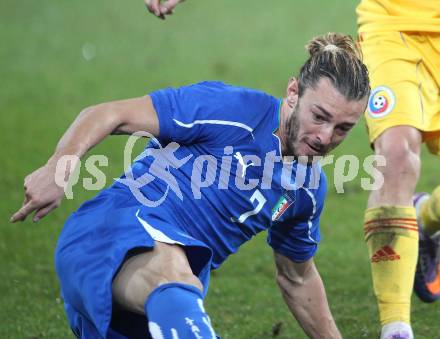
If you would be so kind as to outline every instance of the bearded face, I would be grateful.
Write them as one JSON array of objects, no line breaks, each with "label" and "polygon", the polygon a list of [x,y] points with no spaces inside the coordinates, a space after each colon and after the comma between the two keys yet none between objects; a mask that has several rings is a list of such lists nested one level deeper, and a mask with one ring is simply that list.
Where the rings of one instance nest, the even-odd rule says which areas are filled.
[{"label": "bearded face", "polygon": [[316,157],[323,156],[333,149],[343,141],[352,127],[357,123],[365,108],[367,98],[349,101],[339,92],[327,78],[321,78],[314,87],[306,88],[301,97],[297,100],[296,104],[287,121],[284,143],[284,155],[291,156],[301,156]]},{"label": "bearded face", "polygon": [[301,106],[298,102],[287,123],[286,155],[295,157],[302,156],[307,156],[311,157],[318,156],[323,156],[338,145],[331,143],[326,145],[322,143],[321,139],[318,137],[314,137],[312,134],[306,133],[308,127],[307,125],[307,121],[303,121],[300,116]]}]

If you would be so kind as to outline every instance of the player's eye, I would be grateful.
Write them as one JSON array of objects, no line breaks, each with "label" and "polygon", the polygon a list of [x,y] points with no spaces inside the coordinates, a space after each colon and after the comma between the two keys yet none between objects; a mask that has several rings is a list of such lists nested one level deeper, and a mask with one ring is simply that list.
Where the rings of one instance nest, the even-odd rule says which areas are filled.
[{"label": "player's eye", "polygon": [[338,126],[336,129],[340,135],[346,134],[351,128],[352,127],[344,126]]},{"label": "player's eye", "polygon": [[326,119],[323,115],[317,113],[313,113],[313,117],[315,121],[319,122],[323,122],[327,120]]}]

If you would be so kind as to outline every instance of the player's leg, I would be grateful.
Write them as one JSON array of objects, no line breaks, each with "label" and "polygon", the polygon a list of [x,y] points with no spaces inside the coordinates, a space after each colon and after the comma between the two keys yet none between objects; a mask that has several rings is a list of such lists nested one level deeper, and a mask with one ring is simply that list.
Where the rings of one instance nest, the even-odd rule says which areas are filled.
[{"label": "player's leg", "polygon": [[[365,61],[369,70],[372,89],[367,110],[365,115],[369,133],[370,142],[375,144],[377,154],[384,154],[387,158],[387,166],[382,169],[386,181],[381,189],[371,194],[365,217],[366,238],[371,255],[374,286],[378,298],[381,323],[391,325],[392,319],[405,319],[404,323],[409,324],[409,287],[414,279],[410,276],[414,271],[414,261],[417,256],[417,242],[415,233],[417,226],[415,214],[411,200],[418,178],[420,162],[419,155],[421,138],[427,141],[427,131],[440,131],[438,116],[440,105],[438,93],[438,85],[432,63],[439,58],[423,54],[429,49],[438,56],[436,48],[431,48],[424,35],[416,33],[392,32],[362,32],[359,37]],[[412,132],[402,132],[402,138],[393,139],[394,128],[406,128]],[[399,297],[405,293],[404,307],[398,307]],[[394,248],[395,243],[404,250],[404,256]],[[396,289],[388,293],[392,282],[397,282]],[[383,326],[383,334],[395,326]],[[379,238],[384,238],[382,248],[375,248],[376,244],[380,247]],[[408,267],[400,276],[399,270]],[[386,246],[387,240],[392,246]],[[408,139],[415,135],[415,140]]]},{"label": "player's leg", "polygon": [[[56,270],[60,281],[62,294],[71,328],[80,338],[94,338],[121,337],[132,338],[149,337],[147,320],[144,309],[146,295],[159,295],[159,308],[154,306],[154,301],[146,305],[159,311],[164,310],[160,306],[176,306],[170,313],[185,303],[195,305],[191,300],[196,300],[198,308],[192,307],[199,313],[199,299],[203,299],[200,283],[193,273],[202,281],[205,288],[209,282],[209,270],[212,253],[208,247],[195,239],[187,237],[181,229],[171,226],[172,219],[166,224],[162,220],[155,220],[146,210],[142,216],[154,224],[156,232],[149,233],[140,221],[139,208],[134,201],[129,200],[120,191],[114,192],[109,189],[85,204],[68,219],[58,240],[55,256]],[[124,294],[124,290],[116,291],[121,296],[117,301],[124,305],[130,305],[129,309],[137,314],[120,307],[115,301],[112,289],[112,284],[116,277],[116,282],[128,286],[130,294]],[[152,234],[186,246],[184,250],[180,247],[157,243]],[[174,288],[165,289],[161,283],[176,281]],[[183,292],[190,301],[177,302]],[[169,293],[158,293],[167,290],[176,292],[172,298],[168,298]],[[143,269],[151,263],[152,272]],[[153,281],[148,278],[150,274],[156,277]],[[184,253],[188,256],[192,268],[189,268],[188,260]],[[174,300],[162,302],[161,298]],[[169,215],[166,210],[162,212],[164,216]],[[133,300],[142,300],[136,303],[129,303]],[[165,334],[164,339],[172,336]]]},{"label": "player's leg", "polygon": [[133,256],[126,260],[113,281],[112,288],[114,301],[130,312],[147,315],[149,323],[149,329],[153,339],[162,338],[216,338],[215,333],[211,326],[209,318],[203,307],[203,287],[200,281],[193,273],[183,248],[179,246],[156,242],[153,250]]},{"label": "player's leg", "polygon": [[374,291],[378,300],[380,319],[383,329],[382,335],[384,339],[388,330],[396,332],[396,327],[403,327],[403,330],[411,333],[410,322],[410,302],[417,259],[418,247],[418,231],[415,210],[412,203],[412,197],[419,177],[420,163],[421,133],[415,128],[408,126],[395,126],[384,131],[374,142],[376,154],[386,157],[386,166],[382,167],[381,171],[384,177],[384,184],[379,190],[371,192],[365,216],[365,237],[370,254]]},{"label": "player's leg", "polygon": [[[421,229],[419,247],[419,256],[414,289],[417,295],[425,302],[431,302],[440,299],[440,232],[440,189],[438,186],[432,193],[430,199],[418,199],[419,215],[418,221]],[[440,52],[438,48],[440,44],[440,34],[423,34],[420,40],[425,39],[425,45],[422,51],[423,55],[423,61],[420,66],[420,74],[423,78],[423,87],[421,87],[421,92],[423,96],[424,105],[431,108],[426,109],[424,117],[430,128],[430,132],[425,133],[426,144],[430,152],[436,155],[440,155],[440,122],[439,118],[440,114],[440,96],[438,91],[440,84]],[[423,196],[419,198],[427,197],[427,195]]]},{"label": "player's leg", "polygon": [[431,194],[427,200],[420,206],[420,212],[421,222],[423,223],[424,229],[429,236],[432,236],[440,230],[440,186],[438,186]]},{"label": "player's leg", "polygon": [[416,194],[414,198],[414,203],[417,212],[419,228],[419,253],[417,267],[414,284],[414,291],[421,300],[425,302],[433,302],[440,299],[440,208],[440,187],[437,187],[431,194],[423,193]]}]

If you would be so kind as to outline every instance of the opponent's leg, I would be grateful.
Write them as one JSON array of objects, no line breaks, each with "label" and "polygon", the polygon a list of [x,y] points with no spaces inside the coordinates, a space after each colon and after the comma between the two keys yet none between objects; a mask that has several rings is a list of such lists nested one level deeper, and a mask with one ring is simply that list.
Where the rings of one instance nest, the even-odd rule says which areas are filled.
[{"label": "opponent's leg", "polygon": [[420,210],[420,215],[422,223],[423,223],[424,229],[430,236],[434,235],[438,231],[440,231],[440,186],[436,187],[429,198],[421,205]]},{"label": "opponent's leg", "polygon": [[415,210],[412,204],[412,197],[418,180],[420,169],[420,156],[421,136],[418,130],[409,126],[397,126],[388,129],[377,138],[374,145],[376,154],[384,156],[387,161],[386,166],[380,169],[384,177],[384,184],[379,190],[371,192],[365,216],[365,236],[370,256],[374,290],[378,301],[380,320],[383,327],[382,338],[386,338],[392,333],[399,335],[406,332],[411,339],[412,333],[410,326],[410,302],[416,265],[418,249],[418,231]]},{"label": "opponent's leg", "polygon": [[202,285],[198,278],[194,276],[183,248],[179,246],[155,242],[154,249],[134,256],[125,261],[115,278],[112,285],[113,299],[122,307],[129,311],[148,315],[150,333],[154,339],[195,338],[216,338],[208,317],[203,307]]},{"label": "opponent's leg", "polygon": [[432,302],[440,299],[440,232],[438,232],[440,228],[440,187],[437,187],[430,196],[426,193],[415,194],[414,201],[418,217],[419,231],[419,253],[414,284],[414,290],[417,296],[424,302]]}]

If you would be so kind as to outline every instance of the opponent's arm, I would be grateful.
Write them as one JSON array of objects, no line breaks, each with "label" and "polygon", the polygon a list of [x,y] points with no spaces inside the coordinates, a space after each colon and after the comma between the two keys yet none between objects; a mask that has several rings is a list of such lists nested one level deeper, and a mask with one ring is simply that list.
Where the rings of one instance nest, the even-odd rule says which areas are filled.
[{"label": "opponent's arm", "polygon": [[330,311],[327,300],[323,283],[312,259],[302,263],[296,263],[284,256],[275,252],[275,259],[277,270],[277,282],[281,290],[284,299],[290,310],[308,336],[312,338],[342,338],[337,328]]},{"label": "opponent's arm", "polygon": [[[104,103],[84,109],[78,116],[59,141],[54,153],[45,165],[33,172],[25,178],[24,183],[25,196],[23,205],[11,218],[11,222],[22,221],[31,213],[35,211],[34,221],[38,221],[52,210],[59,206],[64,194],[63,188],[56,184],[55,177],[58,159],[66,155],[74,155],[79,159],[89,150],[110,134],[129,134],[139,131],[145,131],[155,136],[159,134],[159,124],[157,114],[153,106],[150,96],[141,97]],[[67,181],[77,163],[70,163],[70,167],[65,170],[65,181]]]},{"label": "opponent's arm", "polygon": [[172,14],[175,7],[180,3],[184,1],[185,0],[168,0],[161,2],[161,0],[144,0],[146,6],[150,13],[151,13],[159,18],[164,19],[166,15],[170,15]]}]

